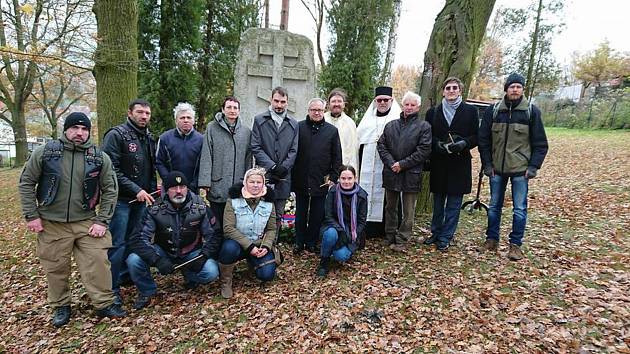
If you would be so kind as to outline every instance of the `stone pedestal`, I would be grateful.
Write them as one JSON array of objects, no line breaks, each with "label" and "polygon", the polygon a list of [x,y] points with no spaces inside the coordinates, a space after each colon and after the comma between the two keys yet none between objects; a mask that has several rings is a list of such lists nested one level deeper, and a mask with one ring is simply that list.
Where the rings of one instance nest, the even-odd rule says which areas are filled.
[{"label": "stone pedestal", "polygon": [[272,89],[278,86],[286,87],[289,95],[288,112],[298,120],[305,119],[307,111],[307,103],[315,94],[315,72],[313,44],[306,36],[300,35],[278,30],[255,28],[251,28],[243,33],[240,44],[235,71],[235,81],[234,94],[241,103],[240,116],[244,124],[251,128],[255,115],[269,108]]}]

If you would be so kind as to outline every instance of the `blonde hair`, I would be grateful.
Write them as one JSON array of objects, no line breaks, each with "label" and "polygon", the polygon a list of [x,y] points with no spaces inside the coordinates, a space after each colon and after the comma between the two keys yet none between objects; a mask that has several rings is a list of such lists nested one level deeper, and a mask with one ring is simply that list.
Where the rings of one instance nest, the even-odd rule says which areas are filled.
[{"label": "blonde hair", "polygon": [[265,181],[265,177],[266,171],[264,168],[258,166],[254,166],[254,167],[246,171],[243,181],[245,182],[249,179],[248,178],[254,175],[259,175],[263,178],[263,182]]}]

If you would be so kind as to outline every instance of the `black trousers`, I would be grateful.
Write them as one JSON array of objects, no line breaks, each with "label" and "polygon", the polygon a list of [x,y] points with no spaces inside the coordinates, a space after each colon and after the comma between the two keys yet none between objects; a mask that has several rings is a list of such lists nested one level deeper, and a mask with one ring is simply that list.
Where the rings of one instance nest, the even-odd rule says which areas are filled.
[{"label": "black trousers", "polygon": [[326,196],[311,196],[303,194],[296,194],[296,215],[295,219],[296,229],[296,246],[301,247],[315,247],[319,238],[320,230],[325,214],[325,200]]}]

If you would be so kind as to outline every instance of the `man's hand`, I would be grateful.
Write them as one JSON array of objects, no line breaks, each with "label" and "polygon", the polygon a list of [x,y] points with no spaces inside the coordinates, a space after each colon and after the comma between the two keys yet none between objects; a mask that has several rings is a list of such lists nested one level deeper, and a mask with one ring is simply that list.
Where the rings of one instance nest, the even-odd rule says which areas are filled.
[{"label": "man's hand", "polygon": [[169,259],[165,257],[160,257],[156,263],[156,266],[162,275],[166,275],[170,274],[174,272],[174,267],[172,263]]},{"label": "man's hand", "polygon": [[447,150],[445,145],[444,142],[440,141],[438,141],[436,145],[437,149],[436,149],[438,153],[443,154],[449,154],[451,153]]},{"label": "man's hand", "polygon": [[537,175],[537,168],[530,166],[529,166],[526,171],[525,176],[526,179],[532,179],[536,177]]},{"label": "man's hand", "polygon": [[280,164],[275,164],[270,171],[271,173],[280,179],[281,179],[287,176],[289,170]]},{"label": "man's hand", "polygon": [[92,224],[88,230],[88,233],[91,237],[98,238],[104,237],[107,229],[105,226],[98,224],[94,223],[96,224]]},{"label": "man's hand", "polygon": [[483,172],[486,176],[490,177],[494,176],[494,170],[492,166],[484,166],[483,168]]},{"label": "man's hand", "polygon": [[38,218],[27,222],[27,226],[28,230],[34,232],[38,233],[44,231],[41,218]]},{"label": "man's hand", "polygon": [[467,144],[465,140],[459,140],[458,142],[452,143],[446,145],[446,149],[452,153],[458,153],[464,150],[467,146]]},{"label": "man's hand", "polygon": [[138,202],[144,202],[148,205],[152,205],[154,201],[154,198],[149,193],[144,190],[142,190],[137,193],[136,198]]},{"label": "man's hand", "polygon": [[204,267],[207,260],[207,258],[206,257],[202,255],[202,256],[189,264],[188,267],[189,270],[195,273],[199,273],[203,268]]},{"label": "man's hand", "polygon": [[399,162],[394,163],[391,167],[392,171],[396,173],[398,173],[402,170],[401,169]]}]

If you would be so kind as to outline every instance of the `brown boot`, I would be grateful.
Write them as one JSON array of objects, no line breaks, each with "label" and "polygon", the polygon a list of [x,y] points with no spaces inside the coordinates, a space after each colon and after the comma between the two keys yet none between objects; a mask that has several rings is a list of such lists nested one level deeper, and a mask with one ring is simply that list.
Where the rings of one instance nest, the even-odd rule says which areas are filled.
[{"label": "brown boot", "polygon": [[223,264],[219,263],[220,273],[220,287],[221,287],[220,291],[222,297],[227,299],[233,297],[232,283],[233,275],[233,271],[236,263],[230,264]]},{"label": "brown boot", "polygon": [[483,245],[481,245],[478,249],[479,252],[487,252],[485,251],[497,252],[498,248],[499,245],[497,240],[491,239],[486,239]]},{"label": "brown boot", "polygon": [[520,247],[520,246],[514,244],[510,244],[509,252],[508,253],[507,258],[513,261],[517,261],[523,259],[524,255]]}]

